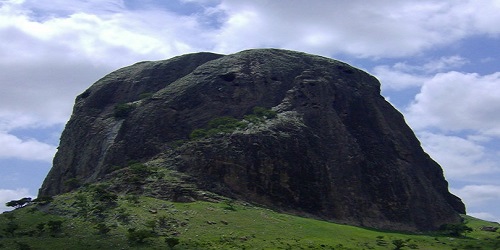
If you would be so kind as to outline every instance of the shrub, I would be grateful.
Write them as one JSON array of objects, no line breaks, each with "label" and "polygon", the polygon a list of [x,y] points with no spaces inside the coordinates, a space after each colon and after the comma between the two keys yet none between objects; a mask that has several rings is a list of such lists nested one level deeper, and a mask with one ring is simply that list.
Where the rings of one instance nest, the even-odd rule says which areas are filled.
[{"label": "shrub", "polygon": [[76,178],[71,178],[69,179],[65,181],[64,180],[64,185],[69,189],[71,190],[77,188],[81,185],[80,181]]},{"label": "shrub", "polygon": [[53,201],[53,197],[49,196],[42,196],[40,197],[39,197],[33,200],[34,201],[32,202],[40,205],[44,205],[48,204]]},{"label": "shrub", "polygon": [[133,228],[129,229],[127,234],[127,238],[130,244],[143,244],[147,238],[150,238],[155,236],[154,233],[149,230],[143,229],[137,230]]},{"label": "shrub", "polygon": [[465,236],[467,232],[470,232],[474,230],[463,223],[460,224],[446,224],[442,225],[439,229],[443,234],[451,236],[458,237],[462,236],[463,233]]},{"label": "shrub", "polygon": [[102,223],[98,223],[95,227],[96,230],[97,228],[97,233],[100,235],[107,235],[107,233],[111,230],[106,224]]},{"label": "shrub", "polygon": [[192,131],[189,136],[190,139],[197,139],[205,137],[208,135],[207,131],[204,129],[196,129]]},{"label": "shrub", "polygon": [[170,238],[165,238],[165,242],[166,242],[170,249],[172,249],[177,245],[178,245],[180,241],[178,238],[168,237]]},{"label": "shrub", "polygon": [[139,99],[145,99],[149,98],[153,96],[153,93],[151,92],[143,92],[145,93],[141,93],[139,96]]},{"label": "shrub", "polygon": [[127,104],[119,104],[115,106],[114,111],[114,117],[117,118],[124,118],[128,116],[130,112],[131,112],[135,109],[135,105],[133,104],[125,103]]},{"label": "shrub", "polygon": [[47,225],[50,231],[53,235],[51,236],[53,236],[58,233],[60,233],[62,230],[62,225],[63,221],[59,220],[52,220],[47,222]]},{"label": "shrub", "polygon": [[270,119],[276,117],[277,113],[276,112],[266,108],[257,106],[253,108],[253,114],[254,114],[259,117],[262,117],[266,119]]},{"label": "shrub", "polygon": [[6,227],[3,229],[6,234],[9,235],[14,236],[15,231],[20,228],[19,227],[19,226],[15,221],[11,220],[8,223],[7,221]]}]

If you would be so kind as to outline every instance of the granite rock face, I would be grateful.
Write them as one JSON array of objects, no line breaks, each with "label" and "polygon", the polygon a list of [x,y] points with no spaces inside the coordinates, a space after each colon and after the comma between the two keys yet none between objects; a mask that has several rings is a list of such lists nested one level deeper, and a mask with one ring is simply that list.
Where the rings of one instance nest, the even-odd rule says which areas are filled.
[{"label": "granite rock face", "polygon": [[[441,167],[424,152],[413,132],[406,124],[402,115],[380,95],[380,83],[370,75],[339,61],[298,52],[272,49],[258,49],[245,51],[226,56],[209,53],[199,53],[180,56],[165,61],[143,62],[115,71],[97,82],[77,98],[72,116],[63,133],[53,166],[38,195],[55,195],[69,191],[75,187],[67,182],[94,183],[106,178],[117,166],[124,166],[131,160],[144,162],[161,159],[163,166],[191,176],[195,185],[200,189],[286,211],[354,225],[397,230],[432,230],[446,223],[456,223],[460,221],[459,213],[465,213],[465,208],[460,199],[449,192]],[[239,119],[245,126],[199,138],[188,137],[194,130],[207,127],[211,120],[227,116]],[[274,111],[277,115],[258,122],[244,120],[256,106]]]}]

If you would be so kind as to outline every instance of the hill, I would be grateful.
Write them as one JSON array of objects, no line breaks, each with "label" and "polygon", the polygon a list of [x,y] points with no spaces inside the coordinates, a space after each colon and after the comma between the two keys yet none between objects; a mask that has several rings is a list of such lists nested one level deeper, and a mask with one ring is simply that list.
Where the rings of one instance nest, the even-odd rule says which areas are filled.
[{"label": "hill", "polygon": [[55,196],[51,202],[42,201],[0,215],[0,249],[73,249],[169,249],[169,245],[174,249],[354,249],[483,249],[500,249],[500,232],[491,232],[480,230],[485,226],[498,227],[498,224],[479,220],[468,216],[464,216],[465,224],[473,230],[453,236],[453,231],[442,231],[422,233],[417,234],[369,229],[340,224],[282,213],[243,202],[220,197],[218,202],[197,201],[184,203],[167,201],[144,196],[115,194],[105,191],[109,184],[104,183],[96,185],[90,185],[77,191]]},{"label": "hill", "polygon": [[105,181],[112,183],[110,190],[116,193],[144,195],[172,201],[211,200],[205,194],[212,193],[298,215],[372,228],[411,231],[437,230],[441,225],[459,223],[465,208],[460,199],[449,192],[441,167],[426,154],[401,114],[380,95],[380,83],[372,76],[347,64],[328,58],[292,51],[272,49],[255,49],[228,55],[205,53],[189,54],[162,61],[138,63],[111,73],[98,81],[76,98],[73,114],[63,133],[53,166],[39,192],[39,196],[53,196]]}]

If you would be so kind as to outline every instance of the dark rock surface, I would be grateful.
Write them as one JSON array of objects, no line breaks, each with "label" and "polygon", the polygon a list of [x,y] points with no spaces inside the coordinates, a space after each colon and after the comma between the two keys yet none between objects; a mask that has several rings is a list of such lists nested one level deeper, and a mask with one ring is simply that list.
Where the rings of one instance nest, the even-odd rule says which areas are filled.
[{"label": "dark rock surface", "polygon": [[[290,51],[270,49],[245,51],[227,56],[208,53],[190,54],[163,61],[139,63],[116,71],[101,79],[77,98],[73,114],[63,133],[53,166],[40,190],[40,195],[54,195],[69,191],[75,187],[67,182],[90,183],[97,182],[111,173],[116,166],[125,166],[129,160],[149,161],[161,159],[162,166],[191,176],[199,190],[205,190],[290,212],[314,216],[343,223],[388,229],[409,230],[432,230],[446,223],[456,223],[460,221],[459,213],[465,213],[465,208],[460,199],[450,193],[440,166],[427,155],[399,112],[380,95],[380,83],[372,76],[348,65],[331,59]],[[206,127],[208,122],[218,117],[229,116],[241,119],[257,106],[275,110],[278,116],[261,122],[250,123],[233,131],[190,140],[188,135],[195,129]]]}]

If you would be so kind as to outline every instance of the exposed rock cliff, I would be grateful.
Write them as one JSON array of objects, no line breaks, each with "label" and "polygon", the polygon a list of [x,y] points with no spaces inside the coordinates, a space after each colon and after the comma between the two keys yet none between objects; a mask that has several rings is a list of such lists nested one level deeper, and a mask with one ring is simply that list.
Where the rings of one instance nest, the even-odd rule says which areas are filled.
[{"label": "exposed rock cliff", "polygon": [[[465,213],[465,208],[460,199],[450,193],[440,166],[427,155],[399,112],[380,96],[380,84],[375,78],[362,71],[332,59],[285,50],[263,49],[246,51],[226,56],[208,53],[190,54],[163,61],[138,63],[111,73],[97,82],[77,98],[73,114],[63,133],[53,167],[40,190],[40,195],[56,195],[75,188],[67,182],[92,183],[108,177],[119,166],[125,166],[131,160],[162,162],[161,167],[172,169],[190,175],[198,188],[292,212],[307,214],[344,223],[381,228],[409,230],[433,230],[442,224],[459,222],[458,213]],[[227,129],[216,130],[209,135],[188,137],[195,129],[208,128],[210,121],[225,116],[233,117],[237,126]],[[277,114],[262,117],[248,116],[256,106],[271,109]]]}]

